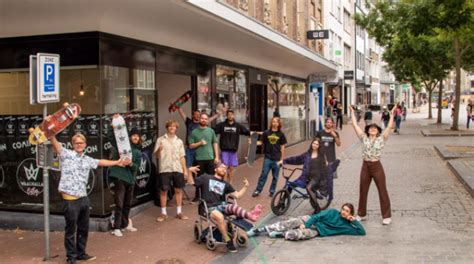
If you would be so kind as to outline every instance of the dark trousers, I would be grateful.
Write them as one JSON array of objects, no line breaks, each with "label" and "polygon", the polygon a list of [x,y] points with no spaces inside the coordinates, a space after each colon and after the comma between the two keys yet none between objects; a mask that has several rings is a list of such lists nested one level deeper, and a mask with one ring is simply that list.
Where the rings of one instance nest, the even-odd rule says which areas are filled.
[{"label": "dark trousers", "polygon": [[[215,167],[214,160],[196,160],[195,163],[199,168],[200,170],[196,177],[198,177],[201,175],[206,173],[207,174],[214,175],[215,171]],[[197,187],[196,186],[195,194],[195,198],[198,198],[199,196],[199,191]]]},{"label": "dark trousers", "polygon": [[342,131],[343,121],[343,116],[339,116],[338,114],[336,121],[336,128],[339,127]]},{"label": "dark trousers", "polygon": [[317,196],[316,191],[319,190],[319,192],[323,195],[327,195],[327,175],[323,174],[324,173],[319,173],[318,177],[313,177],[308,183],[306,188],[311,200],[314,201],[315,209],[315,213],[317,213],[321,211],[321,210],[317,201]]},{"label": "dark trousers", "polygon": [[471,116],[467,116],[467,123],[466,128],[469,129],[470,123],[472,117]]},{"label": "dark trousers", "polygon": [[116,180],[114,190],[114,199],[115,203],[114,218],[114,222],[113,229],[123,229],[127,227],[129,222],[129,215],[131,207],[131,203],[133,198],[134,185],[128,183],[121,180]]},{"label": "dark trousers", "polygon": [[386,184],[386,179],[383,167],[380,161],[375,162],[363,161],[363,163],[360,175],[360,190],[359,197],[358,216],[366,216],[367,200],[369,189],[372,179],[374,180],[378,191],[382,217],[387,218],[391,217],[391,209],[390,200],[387,189]]},{"label": "dark trousers", "polygon": [[86,253],[86,247],[88,235],[89,225],[89,215],[90,213],[89,208],[90,206],[88,197],[81,197],[80,199],[71,201],[65,200],[63,202],[63,210],[66,224],[65,229],[65,238],[64,243],[66,251],[67,258],[72,260]]}]

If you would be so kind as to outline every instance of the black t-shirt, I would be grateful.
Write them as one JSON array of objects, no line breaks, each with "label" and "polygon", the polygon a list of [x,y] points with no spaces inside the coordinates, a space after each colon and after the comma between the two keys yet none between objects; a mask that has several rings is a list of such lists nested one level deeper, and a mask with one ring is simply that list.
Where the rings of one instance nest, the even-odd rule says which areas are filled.
[{"label": "black t-shirt", "polygon": [[225,196],[236,191],[230,184],[223,180],[216,178],[214,175],[204,174],[195,178],[195,186],[200,189],[201,193],[201,198],[206,201],[208,207],[211,207],[219,205],[223,202],[225,202]]},{"label": "black t-shirt", "polygon": [[281,160],[281,146],[286,144],[287,142],[286,138],[284,134],[284,133],[279,130],[277,131],[267,130],[263,132],[262,139],[264,147],[264,152],[265,158],[275,161],[277,161]]},{"label": "black t-shirt", "polygon": [[[323,152],[326,157],[328,162],[332,162],[336,160],[335,142],[335,138],[331,134],[326,132],[325,130],[322,130],[317,132],[316,137],[320,138],[321,140],[322,146],[321,144],[322,150]],[[340,136],[339,135],[335,130],[335,132],[338,138]]]},{"label": "black t-shirt", "polygon": [[321,179],[321,177],[325,177],[326,173],[327,175],[327,171],[326,160],[324,154],[320,155],[318,155],[318,157],[314,159],[311,159],[310,164],[310,169],[309,174],[310,172],[309,179],[307,180],[314,179]]},{"label": "black t-shirt", "polygon": [[250,136],[250,131],[244,126],[239,123],[235,122],[234,121],[231,125],[227,120],[216,125],[214,129],[216,134],[220,134],[219,143],[220,149],[224,151],[236,151],[238,150],[240,135],[245,135]]},{"label": "black t-shirt", "polygon": [[390,113],[388,111],[384,111],[382,114],[382,120],[385,121],[389,121],[390,117]]},{"label": "black t-shirt", "polygon": [[365,111],[364,120],[372,120],[372,112],[371,111],[367,111],[366,113]]},{"label": "black t-shirt", "polygon": [[187,117],[186,116],[185,124],[187,129],[186,140],[186,145],[190,145],[189,144],[188,138],[192,131],[200,126],[199,122],[195,123],[191,118]]}]

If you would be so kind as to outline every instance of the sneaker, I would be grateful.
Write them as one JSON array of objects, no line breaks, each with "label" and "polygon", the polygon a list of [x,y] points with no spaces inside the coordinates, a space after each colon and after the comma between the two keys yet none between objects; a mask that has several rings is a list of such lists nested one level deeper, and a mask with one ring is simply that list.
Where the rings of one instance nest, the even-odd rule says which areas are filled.
[{"label": "sneaker", "polygon": [[112,235],[116,236],[117,237],[122,237],[123,235],[123,234],[120,229],[115,229],[112,231]]},{"label": "sneaker", "polygon": [[177,214],[176,218],[182,220],[188,220],[189,218],[181,213],[180,213],[178,214]]},{"label": "sneaker", "polygon": [[235,253],[238,252],[238,251],[235,246],[232,240],[231,240],[229,241],[228,241],[226,246],[229,252]]},{"label": "sneaker", "polygon": [[269,233],[269,237],[274,238],[280,238],[284,237],[283,233],[281,232],[275,231],[273,231]]},{"label": "sneaker", "polygon": [[253,210],[249,212],[249,220],[253,221],[254,222],[259,218],[263,210],[263,206],[259,204],[257,204]]},{"label": "sneaker", "polygon": [[356,220],[360,222],[361,221],[366,221],[367,220],[367,216],[356,216],[355,219]]},{"label": "sneaker", "polygon": [[392,221],[391,218],[384,218],[382,222],[383,225],[390,225]]},{"label": "sneaker", "polygon": [[92,256],[87,254],[83,254],[83,255],[76,258],[76,260],[81,261],[91,261],[96,259],[96,256]]},{"label": "sneaker", "polygon": [[260,192],[259,191],[255,191],[252,193],[252,197],[255,197],[259,196]]},{"label": "sneaker", "polygon": [[156,220],[157,222],[161,222],[165,221],[168,217],[168,215],[166,214],[161,214]]},{"label": "sneaker", "polygon": [[138,231],[138,229],[132,226],[128,226],[124,229],[122,230],[130,232],[134,232]]},{"label": "sneaker", "polygon": [[197,198],[195,198],[189,203],[193,204],[193,205],[198,203],[199,201],[199,199]]}]

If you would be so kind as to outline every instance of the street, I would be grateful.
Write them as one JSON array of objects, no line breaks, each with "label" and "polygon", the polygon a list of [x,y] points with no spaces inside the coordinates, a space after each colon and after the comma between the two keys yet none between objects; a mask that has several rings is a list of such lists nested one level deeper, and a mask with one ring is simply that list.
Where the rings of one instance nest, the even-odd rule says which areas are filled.
[{"label": "street", "polygon": [[[472,144],[472,137],[422,137],[419,128],[428,124],[426,107],[420,114],[409,114],[406,121],[402,123],[401,135],[392,135],[383,150],[382,161],[387,177],[387,184],[391,200],[393,223],[388,226],[382,226],[378,198],[375,184],[371,185],[368,202],[368,220],[363,222],[367,232],[366,237],[353,237],[347,236],[320,238],[302,242],[293,242],[263,237],[257,237],[254,242],[257,246],[236,255],[226,255],[213,263],[279,263],[472,263],[474,252],[472,248],[474,241],[474,201],[459,182],[433,148],[433,144],[445,144],[467,146]],[[335,199],[330,207],[339,209],[340,205],[346,202],[352,202],[357,208],[359,176],[361,161],[360,146],[347,149],[342,155],[343,160],[339,170],[339,178],[335,180]],[[309,201],[303,201],[297,207],[293,205],[286,217],[312,213]],[[268,223],[279,221],[284,217],[270,217]],[[351,129],[347,126],[343,129]]]}]

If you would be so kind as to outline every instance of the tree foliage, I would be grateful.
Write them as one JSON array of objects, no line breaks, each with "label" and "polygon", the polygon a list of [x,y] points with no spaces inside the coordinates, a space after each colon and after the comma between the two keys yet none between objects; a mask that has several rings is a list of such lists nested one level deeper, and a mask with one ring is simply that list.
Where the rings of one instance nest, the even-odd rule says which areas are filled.
[{"label": "tree foliage", "polygon": [[[429,93],[430,109],[428,118],[432,118],[431,107],[431,95],[438,82],[444,78],[451,69],[463,67],[467,70],[473,70],[473,60],[472,43],[474,43],[473,4],[473,0],[413,0],[385,1],[381,0],[372,6],[367,5],[369,12],[365,15],[356,15],[355,19],[357,24],[368,30],[369,35],[375,39],[385,50],[382,58],[388,63],[390,69],[399,81],[405,81],[413,83],[420,82],[424,83]],[[460,79],[456,83],[457,99],[460,95]],[[453,122],[453,129],[457,129],[457,118]]]}]

